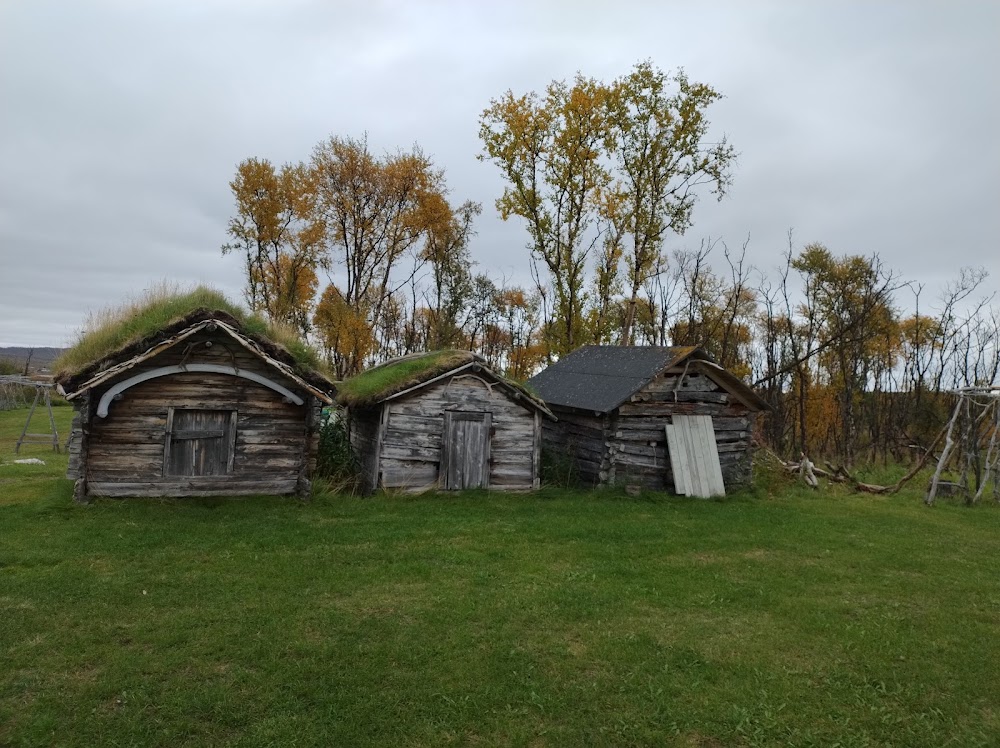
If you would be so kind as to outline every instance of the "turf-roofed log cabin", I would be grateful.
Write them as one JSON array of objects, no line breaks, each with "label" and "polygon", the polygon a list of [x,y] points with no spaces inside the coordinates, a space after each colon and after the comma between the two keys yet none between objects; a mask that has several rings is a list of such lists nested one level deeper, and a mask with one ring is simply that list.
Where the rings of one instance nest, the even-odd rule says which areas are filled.
[{"label": "turf-roofed log cabin", "polygon": [[492,371],[478,355],[465,351],[440,351],[394,359],[341,383],[337,400],[347,407],[352,448],[359,462],[363,490],[368,494],[380,488],[408,492],[486,488],[491,490],[524,491],[539,487],[542,421],[554,419],[549,409],[529,391]]},{"label": "turf-roofed log cabin", "polygon": [[277,494],[310,495],[322,406],[333,402],[334,385],[311,366],[298,362],[288,350],[262,334],[248,331],[244,322],[221,310],[198,309],[76,368],[57,374],[57,384],[76,409],[70,439],[68,477],[76,480],[74,495],[79,502],[94,496],[124,497]]},{"label": "turf-roofed log cabin", "polygon": [[[689,347],[585,346],[560,359],[527,382],[559,419],[544,426],[545,446],[555,455],[571,460],[580,479],[591,484],[626,484],[690,495],[716,495],[729,488],[750,482],[752,461],[752,434],[757,414],[767,408],[766,403],[735,375],[719,366],[702,348]],[[719,479],[703,490],[691,485],[691,474],[697,479],[714,471]],[[674,467],[679,463],[681,476],[675,480]],[[676,447],[671,453],[668,440]]]}]

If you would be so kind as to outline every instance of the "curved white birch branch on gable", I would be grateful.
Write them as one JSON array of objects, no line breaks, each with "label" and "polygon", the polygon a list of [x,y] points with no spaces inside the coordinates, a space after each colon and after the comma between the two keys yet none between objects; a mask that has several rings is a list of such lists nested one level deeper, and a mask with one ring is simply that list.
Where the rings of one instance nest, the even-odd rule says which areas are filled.
[{"label": "curved white birch branch on gable", "polygon": [[174,374],[190,372],[201,372],[225,374],[242,378],[258,383],[282,395],[296,405],[302,405],[304,401],[301,397],[279,384],[255,372],[235,369],[235,367],[217,364],[202,364],[195,363],[184,366],[177,365],[161,367],[141,373],[120,382],[108,389],[101,398],[98,405],[97,415],[102,418],[107,417],[110,404],[115,397],[131,387],[148,380]]}]

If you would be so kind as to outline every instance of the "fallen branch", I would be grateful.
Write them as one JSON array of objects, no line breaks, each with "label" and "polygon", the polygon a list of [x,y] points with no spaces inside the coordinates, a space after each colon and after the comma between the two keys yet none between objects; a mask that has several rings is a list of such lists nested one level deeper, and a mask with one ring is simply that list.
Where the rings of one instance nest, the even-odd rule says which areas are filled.
[{"label": "fallen branch", "polygon": [[814,464],[803,454],[801,454],[798,469],[800,479],[813,489],[818,489],[818,480],[814,471]]},{"label": "fallen branch", "polygon": [[826,461],[826,470],[817,467],[803,454],[799,463],[789,462],[782,462],[786,470],[792,473],[798,473],[808,485],[815,488],[818,484],[810,481],[804,474],[812,476],[812,481],[816,481],[816,476],[823,477],[833,482],[850,484],[857,491],[879,495],[889,495],[897,493],[901,488],[921,471],[933,454],[935,447],[947,430],[947,425],[937,436],[915,466],[895,484],[888,486],[866,483],[851,475],[843,465],[835,466]]}]

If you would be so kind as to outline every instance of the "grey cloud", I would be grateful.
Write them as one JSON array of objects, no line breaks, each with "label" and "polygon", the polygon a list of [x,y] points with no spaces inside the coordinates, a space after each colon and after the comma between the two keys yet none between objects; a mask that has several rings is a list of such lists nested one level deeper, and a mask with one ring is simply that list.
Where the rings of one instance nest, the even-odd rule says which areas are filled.
[{"label": "grey cloud", "polygon": [[579,72],[609,81],[646,57],[665,69],[683,68],[727,94],[711,113],[716,132],[726,134],[741,153],[732,193],[719,204],[706,195],[687,236],[672,238],[670,247],[695,246],[703,236],[723,237],[732,247],[751,234],[750,260],[764,269],[777,263],[790,226],[799,242],[822,241],[837,252],[875,252],[906,276],[939,287],[963,265],[986,265],[997,278],[998,196],[1000,101],[994,94],[1000,7],[986,3],[745,3],[541,2],[504,5],[454,2],[383,3],[40,2],[4,3],[0,14],[0,344],[63,345],[81,326],[88,310],[114,303],[160,279],[210,283],[239,298],[240,262],[219,252],[232,206],[228,188],[236,163],[251,155],[282,162],[308,159],[314,144],[332,134],[358,136],[366,132],[375,151],[407,148],[417,141],[446,170],[454,198],[484,203],[473,252],[480,267],[528,283],[526,235],[518,221],[502,223],[492,207],[504,187],[494,167],[478,161],[477,117],[490,100],[509,88],[521,93]]}]

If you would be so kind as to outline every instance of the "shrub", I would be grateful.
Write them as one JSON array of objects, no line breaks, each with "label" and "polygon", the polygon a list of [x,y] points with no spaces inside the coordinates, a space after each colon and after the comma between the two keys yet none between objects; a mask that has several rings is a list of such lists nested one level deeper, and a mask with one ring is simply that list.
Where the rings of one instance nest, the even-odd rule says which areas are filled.
[{"label": "shrub", "polygon": [[339,492],[353,493],[358,486],[358,467],[350,443],[346,419],[341,411],[333,411],[324,421],[320,429],[316,472],[317,476],[334,484]]},{"label": "shrub", "polygon": [[544,445],[542,451],[541,478],[543,484],[560,488],[574,488],[579,486],[579,477],[575,462],[567,451],[554,450]]}]

